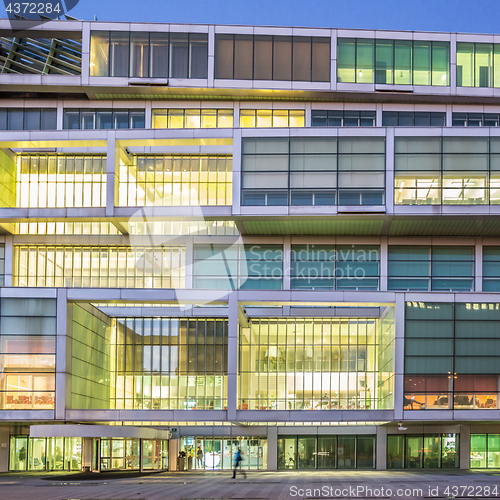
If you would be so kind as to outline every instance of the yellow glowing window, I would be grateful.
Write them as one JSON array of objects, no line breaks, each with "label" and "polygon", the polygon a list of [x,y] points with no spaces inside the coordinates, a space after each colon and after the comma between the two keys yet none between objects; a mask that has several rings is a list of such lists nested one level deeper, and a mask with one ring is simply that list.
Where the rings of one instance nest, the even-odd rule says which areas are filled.
[{"label": "yellow glowing window", "polygon": [[218,110],[218,127],[223,128],[232,128],[233,126],[233,110],[228,109],[224,109],[222,110]]},{"label": "yellow glowing window", "polygon": [[165,110],[155,110],[153,113],[153,128],[160,128],[160,129],[169,127],[168,126],[168,112]]},{"label": "yellow glowing window", "polygon": [[168,113],[168,128],[173,128],[177,129],[184,128],[184,110],[171,109]]},{"label": "yellow glowing window", "polygon": [[201,128],[216,128],[217,126],[217,110],[213,109],[204,109],[202,110],[201,111]]},{"label": "yellow glowing window", "polygon": [[240,110],[240,127],[243,128],[254,128],[256,125],[256,110]]},{"label": "yellow glowing window", "polygon": [[287,128],[289,124],[288,123],[289,111],[287,110],[274,110],[273,113],[273,127]]},{"label": "yellow glowing window", "polygon": [[200,110],[196,109],[187,109],[185,112],[185,128],[200,128]]},{"label": "yellow glowing window", "polygon": [[272,123],[272,110],[257,110],[257,115],[256,126],[258,127],[262,127],[269,128],[273,126]]},{"label": "yellow glowing window", "polygon": [[305,125],[305,111],[303,110],[290,110],[290,119],[289,126],[292,127],[304,127]]}]

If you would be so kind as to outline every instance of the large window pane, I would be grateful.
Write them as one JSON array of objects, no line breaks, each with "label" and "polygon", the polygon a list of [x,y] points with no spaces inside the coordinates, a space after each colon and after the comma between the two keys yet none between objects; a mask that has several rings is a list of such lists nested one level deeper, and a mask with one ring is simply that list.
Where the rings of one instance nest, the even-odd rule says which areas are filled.
[{"label": "large window pane", "polygon": [[110,32],[110,76],[117,77],[128,77],[129,75],[129,32]]},{"label": "large window pane", "polygon": [[168,33],[150,33],[150,76],[154,78],[168,78],[169,62],[169,52]]},{"label": "large window pane", "polygon": [[293,72],[292,79],[295,81],[311,81],[311,38],[307,37],[293,37]]},{"label": "large window pane", "polygon": [[393,84],[393,41],[389,40],[377,40],[376,45],[376,68],[375,83],[380,84]]},{"label": "large window pane", "polygon": [[366,39],[357,39],[356,44],[356,83],[374,83],[374,40]]},{"label": "large window pane", "polygon": [[338,82],[348,82],[352,83],[356,82],[356,39],[346,39],[338,38],[337,59],[337,74]]},{"label": "large window pane", "polygon": [[278,36],[280,37],[274,37],[273,58],[273,80],[279,80],[290,81],[292,78],[292,38],[290,37]]},{"label": "large window pane", "polygon": [[457,86],[462,86],[469,87],[474,85],[474,43],[457,43]]},{"label": "large window pane", "polygon": [[414,85],[431,85],[431,42],[419,41],[415,41],[413,47],[413,62],[414,68],[413,73]]},{"label": "large window pane", "polygon": [[216,45],[215,68],[215,78],[222,79],[231,79],[234,77],[233,70],[233,60],[234,35],[216,35]]},{"label": "large window pane", "polygon": [[257,80],[272,80],[272,63],[273,43],[272,36],[254,36],[254,73],[253,78]]},{"label": "large window pane", "polygon": [[131,32],[130,37],[130,77],[149,77],[149,33],[141,33]]},{"label": "large window pane", "polygon": [[235,35],[234,56],[234,78],[237,79],[251,80],[253,75],[253,35]]}]

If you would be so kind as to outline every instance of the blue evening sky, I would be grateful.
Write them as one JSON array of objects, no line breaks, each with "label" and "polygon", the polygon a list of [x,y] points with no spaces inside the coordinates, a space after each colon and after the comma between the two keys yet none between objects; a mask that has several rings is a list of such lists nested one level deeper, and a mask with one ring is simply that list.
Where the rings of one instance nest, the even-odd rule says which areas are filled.
[{"label": "blue evening sky", "polygon": [[80,0],[78,5],[69,14],[82,20],[92,20],[96,15],[99,21],[121,21],[224,24],[264,25],[403,30],[487,33],[500,33],[500,0],[300,0],[153,0]]}]

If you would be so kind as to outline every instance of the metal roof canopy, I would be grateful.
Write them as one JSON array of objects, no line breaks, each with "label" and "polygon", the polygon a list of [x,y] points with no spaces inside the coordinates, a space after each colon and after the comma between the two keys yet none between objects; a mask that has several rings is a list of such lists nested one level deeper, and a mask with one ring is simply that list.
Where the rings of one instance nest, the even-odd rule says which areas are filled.
[{"label": "metal roof canopy", "polygon": [[124,426],[94,425],[80,425],[76,424],[64,425],[32,425],[30,428],[30,437],[38,438],[51,437],[70,437],[93,438],[123,438],[146,439],[157,439],[166,440],[172,437],[171,431],[162,429],[146,427]]}]

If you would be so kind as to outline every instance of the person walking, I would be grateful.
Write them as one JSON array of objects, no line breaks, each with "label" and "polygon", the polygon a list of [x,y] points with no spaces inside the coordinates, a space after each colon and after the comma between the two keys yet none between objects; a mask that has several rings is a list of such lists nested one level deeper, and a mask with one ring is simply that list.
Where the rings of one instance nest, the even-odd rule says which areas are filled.
[{"label": "person walking", "polygon": [[236,473],[238,466],[242,472],[245,479],[246,479],[246,473],[241,469],[242,457],[241,449],[239,448],[238,448],[234,456],[234,464],[233,477],[231,478],[235,479],[236,477]]},{"label": "person walking", "polygon": [[203,452],[200,445],[198,445],[196,453],[196,467],[201,469],[202,467],[203,469]]}]

